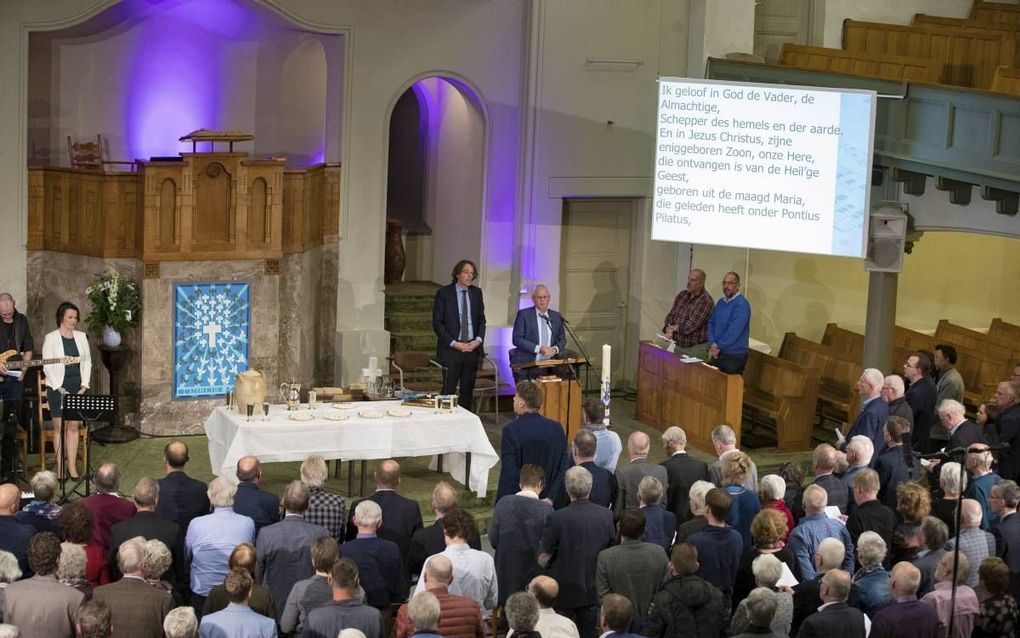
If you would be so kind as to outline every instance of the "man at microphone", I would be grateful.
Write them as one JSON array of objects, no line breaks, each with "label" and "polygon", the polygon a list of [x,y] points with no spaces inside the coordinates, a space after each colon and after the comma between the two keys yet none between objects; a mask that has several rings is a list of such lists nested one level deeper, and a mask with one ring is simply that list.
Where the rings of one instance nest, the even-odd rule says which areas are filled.
[{"label": "man at microphone", "polygon": [[[509,351],[511,365],[558,358],[566,350],[566,337],[563,318],[559,313],[549,308],[550,292],[544,284],[538,284],[532,292],[533,307],[519,310],[514,322],[512,337],[514,348]],[[543,368],[533,367],[524,369],[515,369],[514,374],[517,381],[534,378],[542,373]]]}]

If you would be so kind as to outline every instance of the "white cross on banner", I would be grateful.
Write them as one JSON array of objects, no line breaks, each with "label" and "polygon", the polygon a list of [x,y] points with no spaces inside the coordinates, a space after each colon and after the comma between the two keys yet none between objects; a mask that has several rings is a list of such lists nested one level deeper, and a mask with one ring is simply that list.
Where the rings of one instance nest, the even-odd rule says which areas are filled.
[{"label": "white cross on banner", "polygon": [[211,324],[207,324],[203,329],[203,333],[208,335],[209,340],[208,344],[210,348],[216,348],[216,341],[217,343],[216,335],[222,331],[222,328],[219,324],[213,323]]}]

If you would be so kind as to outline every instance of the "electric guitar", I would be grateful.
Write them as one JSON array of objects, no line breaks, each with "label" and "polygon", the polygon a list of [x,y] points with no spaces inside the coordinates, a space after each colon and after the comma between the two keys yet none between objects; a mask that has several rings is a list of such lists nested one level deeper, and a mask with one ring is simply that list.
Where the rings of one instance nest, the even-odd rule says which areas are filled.
[{"label": "electric guitar", "polygon": [[[47,359],[34,359],[27,361],[19,360],[9,361],[10,358],[18,355],[18,351],[11,349],[0,354],[0,363],[3,363],[8,370],[20,370],[28,368],[54,364],[67,365],[75,364],[80,362],[80,357],[73,357],[69,356]],[[0,376],[0,381],[4,380],[4,376]]]}]

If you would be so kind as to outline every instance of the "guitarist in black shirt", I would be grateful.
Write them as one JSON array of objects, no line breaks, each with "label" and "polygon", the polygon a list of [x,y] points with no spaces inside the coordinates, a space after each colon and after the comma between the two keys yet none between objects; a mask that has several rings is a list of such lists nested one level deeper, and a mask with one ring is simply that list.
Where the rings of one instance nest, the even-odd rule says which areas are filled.
[{"label": "guitarist in black shirt", "polygon": [[[4,476],[12,470],[16,451],[17,426],[23,421],[21,411],[24,389],[20,371],[9,370],[2,360],[0,363],[0,396],[3,400],[2,427],[2,445],[0,445],[0,476]],[[14,299],[10,293],[0,293],[0,354],[12,351],[19,353],[22,361],[31,360],[34,345],[27,318],[16,310]]]}]

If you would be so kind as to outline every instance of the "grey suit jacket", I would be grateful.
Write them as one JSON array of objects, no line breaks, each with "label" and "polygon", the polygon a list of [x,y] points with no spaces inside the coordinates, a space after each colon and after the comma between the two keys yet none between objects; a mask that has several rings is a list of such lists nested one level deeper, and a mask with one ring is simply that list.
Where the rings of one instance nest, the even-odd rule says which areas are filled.
[{"label": "grey suit jacket", "polygon": [[662,546],[636,540],[626,539],[619,545],[602,550],[597,556],[596,583],[599,599],[610,593],[620,594],[629,599],[635,607],[634,612],[641,617],[645,617],[653,597],[660,589],[668,573],[668,560]]},{"label": "grey suit jacket", "polygon": [[12,583],[7,587],[4,599],[4,622],[17,625],[21,630],[20,637],[25,638],[70,638],[74,636],[74,615],[84,596],[81,592],[58,581],[54,575],[37,576]]},{"label": "grey suit jacket", "polygon": [[311,561],[311,546],[315,539],[331,535],[325,527],[308,523],[302,515],[288,514],[282,521],[261,528],[256,541],[257,564],[255,580],[265,586],[270,592],[276,604],[278,622],[284,609],[284,604],[293,585],[299,581],[312,577],[315,573]]},{"label": "grey suit jacket", "polygon": [[[637,459],[617,468],[616,474],[619,488],[617,500],[614,504],[614,513],[618,517],[623,510],[629,508],[635,508],[639,507],[637,491],[640,481],[646,476],[652,476],[659,480],[663,488],[663,500],[668,492],[668,476],[666,468],[645,459]],[[659,502],[664,502],[661,498]]]}]

